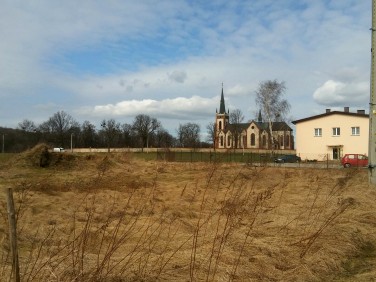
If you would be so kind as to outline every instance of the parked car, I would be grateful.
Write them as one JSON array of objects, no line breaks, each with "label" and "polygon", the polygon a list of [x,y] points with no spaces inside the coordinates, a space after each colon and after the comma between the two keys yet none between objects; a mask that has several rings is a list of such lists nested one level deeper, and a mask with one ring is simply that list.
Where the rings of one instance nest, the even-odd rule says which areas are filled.
[{"label": "parked car", "polygon": [[301,160],[301,158],[299,156],[295,155],[283,155],[278,157],[273,160],[277,163],[293,163],[300,162]]},{"label": "parked car", "polygon": [[362,154],[346,154],[342,157],[341,162],[341,163],[344,167],[348,168],[349,167],[364,167],[368,166],[368,158],[366,155]]}]

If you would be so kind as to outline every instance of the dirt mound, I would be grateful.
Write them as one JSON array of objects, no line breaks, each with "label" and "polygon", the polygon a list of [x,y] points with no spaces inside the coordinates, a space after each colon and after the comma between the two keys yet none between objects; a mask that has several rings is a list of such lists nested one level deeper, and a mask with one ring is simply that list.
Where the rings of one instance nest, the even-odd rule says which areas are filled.
[{"label": "dirt mound", "polygon": [[101,170],[105,169],[106,170],[113,165],[118,164],[128,164],[132,161],[132,157],[128,154],[76,154],[68,152],[52,152],[47,144],[38,144],[38,145],[18,156],[14,163],[24,166],[40,167],[45,168],[52,167],[60,169],[70,169],[83,166],[91,165],[98,166],[97,169]]},{"label": "dirt mound", "polygon": [[31,166],[38,167],[47,167],[50,165],[51,161],[51,155],[49,151],[49,147],[45,144],[42,143],[37,145],[31,149],[21,154],[18,159],[19,162],[23,162],[22,161],[26,164],[33,165]]},{"label": "dirt mound", "polygon": [[51,152],[50,147],[46,144],[42,143],[37,145],[31,149],[24,152],[19,155],[10,161],[10,165],[14,166],[15,165],[38,167],[45,168],[53,166],[58,166],[63,168],[66,167],[70,167],[74,166],[74,161],[76,160],[76,156],[68,153],[59,153]]}]

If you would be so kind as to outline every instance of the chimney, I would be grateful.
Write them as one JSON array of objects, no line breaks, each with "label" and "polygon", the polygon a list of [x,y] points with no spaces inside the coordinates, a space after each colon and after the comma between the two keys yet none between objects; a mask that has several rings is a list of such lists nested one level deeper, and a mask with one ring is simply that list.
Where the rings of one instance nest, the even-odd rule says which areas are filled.
[{"label": "chimney", "polygon": [[330,113],[331,111],[331,109],[326,109],[326,113]]},{"label": "chimney", "polygon": [[365,110],[357,110],[357,114],[365,114]]},{"label": "chimney", "polygon": [[344,112],[347,113],[349,112],[349,107],[344,107]]}]

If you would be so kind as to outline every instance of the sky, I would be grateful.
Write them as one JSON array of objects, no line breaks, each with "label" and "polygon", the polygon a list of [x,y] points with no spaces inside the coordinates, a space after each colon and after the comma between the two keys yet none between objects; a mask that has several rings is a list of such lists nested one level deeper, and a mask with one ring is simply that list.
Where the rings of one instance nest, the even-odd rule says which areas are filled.
[{"label": "sky", "polygon": [[44,0],[27,1],[15,0],[0,0],[0,127],[16,128],[19,122],[27,119],[39,124],[46,121],[58,111],[64,111],[81,123],[87,120],[99,127],[101,119],[114,119],[118,122],[131,124],[137,114],[146,114],[161,121],[164,128],[174,136],[179,125],[191,122],[200,124],[202,134],[207,131],[206,126],[215,119],[215,111],[219,108],[222,85],[227,110],[241,109],[247,121],[257,118],[258,108],[255,102],[255,93],[261,82],[269,80],[284,81],[286,86],[285,98],[291,105],[289,121],[324,113],[327,108],[341,110],[347,105],[352,112],[362,108],[369,112],[369,98],[371,47],[372,0],[235,0],[131,0],[83,1],[71,0],[58,1]]}]

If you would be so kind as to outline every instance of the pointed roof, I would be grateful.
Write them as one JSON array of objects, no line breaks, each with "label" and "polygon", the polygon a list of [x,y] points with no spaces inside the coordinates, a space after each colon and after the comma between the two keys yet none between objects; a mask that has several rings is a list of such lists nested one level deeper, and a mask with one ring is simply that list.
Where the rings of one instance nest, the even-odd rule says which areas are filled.
[{"label": "pointed roof", "polygon": [[223,84],[222,86],[222,90],[221,94],[220,107],[219,113],[222,114],[226,114],[225,105],[223,90]]},{"label": "pointed roof", "polygon": [[[275,131],[292,131],[291,127],[285,122],[272,122],[272,130]],[[267,122],[259,122],[253,121],[259,128],[264,130],[268,130],[269,126],[269,123]]]},{"label": "pointed roof", "polygon": [[354,116],[366,118],[369,118],[369,114],[367,114],[362,111],[356,113],[351,112],[333,111],[328,111],[325,113],[321,114],[293,121],[291,122],[295,125],[298,123],[325,117],[333,115],[339,115],[350,116]]}]

